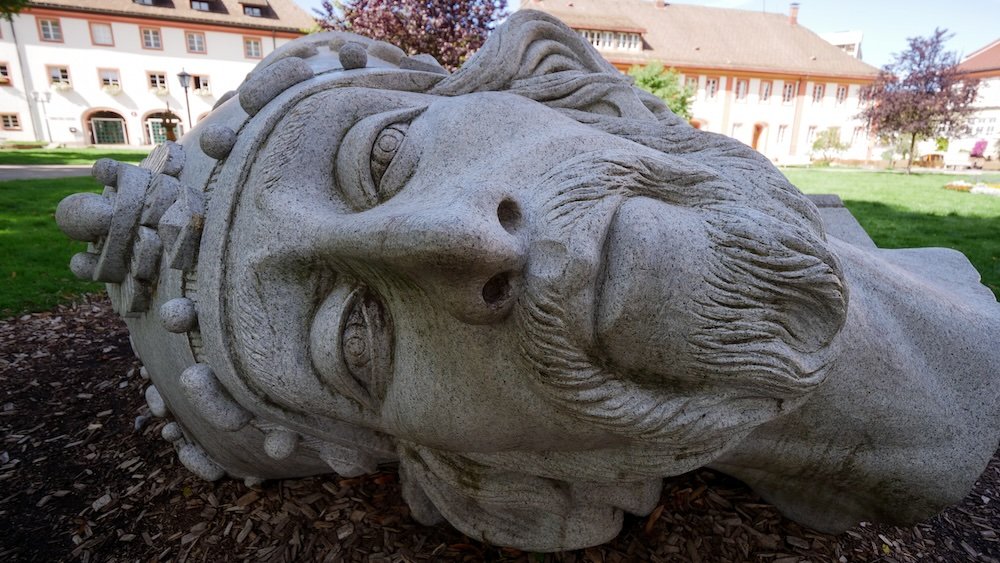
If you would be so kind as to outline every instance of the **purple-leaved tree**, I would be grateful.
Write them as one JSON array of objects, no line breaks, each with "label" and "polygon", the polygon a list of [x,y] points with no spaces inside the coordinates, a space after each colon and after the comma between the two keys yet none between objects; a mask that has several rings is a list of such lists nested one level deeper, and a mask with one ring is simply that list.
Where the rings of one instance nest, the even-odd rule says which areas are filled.
[{"label": "purple-leaved tree", "polygon": [[330,30],[349,31],[391,43],[412,54],[426,53],[433,56],[445,67],[453,70],[459,66],[482,45],[499,20],[506,16],[507,0],[325,0],[321,10],[316,10],[320,27]]},{"label": "purple-leaved tree", "polygon": [[894,60],[882,68],[874,83],[865,89],[864,95],[869,103],[859,116],[883,141],[890,142],[903,138],[909,141],[909,157],[906,170],[909,174],[912,165],[914,144],[920,139],[957,134],[963,132],[977,94],[978,81],[963,78],[958,69],[958,58],[954,52],[945,51],[944,43],[952,36],[943,29],[937,29],[930,37],[913,37],[908,39],[909,49],[894,55]]}]

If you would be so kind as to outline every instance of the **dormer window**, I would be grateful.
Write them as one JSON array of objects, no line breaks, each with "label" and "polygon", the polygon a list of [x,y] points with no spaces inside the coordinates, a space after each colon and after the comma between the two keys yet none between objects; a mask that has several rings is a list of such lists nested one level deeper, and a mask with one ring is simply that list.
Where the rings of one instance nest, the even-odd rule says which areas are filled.
[{"label": "dormer window", "polygon": [[273,15],[268,4],[267,0],[240,0],[240,4],[242,5],[244,15],[252,17],[272,17]]},{"label": "dormer window", "polygon": [[203,11],[207,12],[211,11],[210,2],[206,1],[198,0],[193,0],[190,2],[192,10]]},{"label": "dormer window", "polygon": [[154,0],[133,0],[134,3],[137,4],[141,5],[152,6],[155,4]]},{"label": "dormer window", "polygon": [[635,32],[622,32],[590,30],[581,30],[579,33],[590,43],[597,49],[605,51],[642,51],[642,39],[640,34]]}]

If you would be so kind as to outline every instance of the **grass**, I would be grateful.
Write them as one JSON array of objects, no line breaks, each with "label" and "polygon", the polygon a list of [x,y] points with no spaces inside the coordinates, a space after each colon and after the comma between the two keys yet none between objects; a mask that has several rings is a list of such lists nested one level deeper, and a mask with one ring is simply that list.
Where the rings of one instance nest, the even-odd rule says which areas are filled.
[{"label": "grass", "polygon": [[101,187],[90,177],[75,177],[56,180],[21,180],[0,182],[0,281],[0,319],[27,311],[45,310],[75,295],[101,290],[100,284],[78,280],[70,271],[68,266],[71,255],[86,250],[86,245],[69,239],[54,224],[54,211],[59,201],[70,194],[83,191],[99,192]]},{"label": "grass", "polygon": [[1000,181],[1000,175],[985,175],[981,177],[941,174],[910,174],[830,169],[820,170],[798,169],[783,169],[790,181],[806,193],[836,193],[880,248],[947,247],[962,251],[981,274],[983,283],[1000,297],[1000,198],[946,190],[942,187],[951,180],[994,182]]},{"label": "grass", "polygon": [[[807,193],[837,193],[881,248],[940,246],[954,248],[966,254],[982,275],[984,283],[1000,296],[1000,198],[945,190],[941,187],[950,180],[962,177],[937,174],[904,175],[899,173],[832,169],[785,169],[785,173],[792,182]],[[72,255],[85,249],[85,244],[72,241],[59,231],[53,220],[55,207],[64,196],[81,191],[99,192],[100,188],[90,177],[0,182],[0,281],[0,318],[28,311],[44,310],[74,295],[101,290],[101,285],[77,280],[69,271],[68,264]],[[991,182],[1000,181],[1000,175],[979,178]]]},{"label": "grass", "polygon": [[12,150],[8,149],[0,150],[0,165],[47,165],[76,164],[89,165],[101,158],[112,158],[119,161],[136,163],[142,160],[149,152],[141,150],[84,148],[58,148],[56,149],[24,149]]}]

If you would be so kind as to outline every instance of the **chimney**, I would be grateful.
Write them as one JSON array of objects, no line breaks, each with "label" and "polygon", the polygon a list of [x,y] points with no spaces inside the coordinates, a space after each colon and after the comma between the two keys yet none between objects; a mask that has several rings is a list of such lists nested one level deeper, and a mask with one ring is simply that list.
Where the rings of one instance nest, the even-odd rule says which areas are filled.
[{"label": "chimney", "polygon": [[789,16],[788,21],[790,25],[797,25],[797,20],[799,9],[799,2],[791,2],[789,10]]}]

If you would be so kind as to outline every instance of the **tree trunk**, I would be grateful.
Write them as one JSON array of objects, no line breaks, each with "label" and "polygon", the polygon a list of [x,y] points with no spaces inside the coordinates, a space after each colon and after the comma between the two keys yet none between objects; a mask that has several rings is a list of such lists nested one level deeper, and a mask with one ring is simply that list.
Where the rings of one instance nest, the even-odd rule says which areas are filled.
[{"label": "tree trunk", "polygon": [[906,174],[910,174],[911,172],[912,163],[914,158],[914,149],[916,136],[916,132],[911,135],[911,140],[908,157],[908,161],[906,170]]}]

